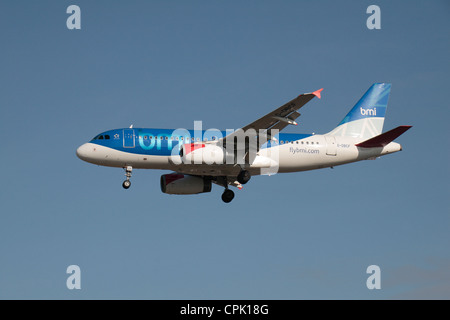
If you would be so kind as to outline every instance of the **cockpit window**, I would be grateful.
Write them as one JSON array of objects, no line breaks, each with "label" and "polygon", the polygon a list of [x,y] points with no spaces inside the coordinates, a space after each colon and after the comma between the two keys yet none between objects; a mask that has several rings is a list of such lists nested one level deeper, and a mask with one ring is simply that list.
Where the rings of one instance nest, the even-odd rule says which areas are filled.
[{"label": "cockpit window", "polygon": [[96,136],[91,140],[101,140],[106,139],[106,140],[110,139],[110,135],[104,135],[100,134]]}]

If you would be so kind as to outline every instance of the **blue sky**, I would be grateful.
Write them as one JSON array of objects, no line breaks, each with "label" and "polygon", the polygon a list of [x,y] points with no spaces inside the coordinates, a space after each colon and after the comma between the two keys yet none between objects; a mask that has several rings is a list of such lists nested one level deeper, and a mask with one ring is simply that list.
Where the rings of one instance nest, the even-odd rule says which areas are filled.
[{"label": "blue sky", "polygon": [[[345,299],[450,298],[450,280],[448,104],[450,5],[444,1],[78,1],[2,1],[0,5],[0,121],[2,180],[0,187],[0,299]],[[75,149],[101,131],[122,127],[193,128],[193,120],[202,120],[204,128],[236,129],[258,118],[302,93],[324,88],[321,100],[315,99],[302,109],[299,126],[286,132],[325,133],[334,128],[368,88],[374,82],[393,83],[385,124],[385,131],[402,124],[415,126],[398,139],[405,151],[379,159],[318,171],[253,178],[229,205],[220,200],[222,189],[216,186],[211,193],[192,196],[172,196],[160,193],[159,180],[162,171],[134,170],[132,189],[122,190],[123,170],[90,165],[76,158]],[[66,268],[73,263],[81,267],[81,290],[66,289]],[[381,290],[366,289],[366,268],[373,263],[381,268]],[[66,29],[67,7],[73,3],[81,7],[81,30]],[[373,3],[381,7],[381,30],[366,29],[367,7]]]}]

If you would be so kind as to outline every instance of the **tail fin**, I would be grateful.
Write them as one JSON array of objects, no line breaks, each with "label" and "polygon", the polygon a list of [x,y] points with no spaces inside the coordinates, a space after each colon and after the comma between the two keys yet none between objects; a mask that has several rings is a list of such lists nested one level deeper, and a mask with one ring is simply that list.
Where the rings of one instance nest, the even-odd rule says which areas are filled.
[{"label": "tail fin", "polygon": [[382,133],[385,115],[386,112],[391,85],[390,83],[374,83],[367,91],[335,129],[331,131],[328,135],[341,136],[347,136],[365,139],[369,139]]}]

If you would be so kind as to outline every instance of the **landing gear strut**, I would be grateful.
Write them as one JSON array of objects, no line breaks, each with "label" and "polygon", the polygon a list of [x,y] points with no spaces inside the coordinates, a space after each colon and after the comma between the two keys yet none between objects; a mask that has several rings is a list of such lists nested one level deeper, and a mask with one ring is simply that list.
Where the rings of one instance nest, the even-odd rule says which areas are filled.
[{"label": "landing gear strut", "polygon": [[225,189],[225,190],[222,195],[222,200],[226,203],[228,203],[232,201],[234,197],[234,193],[233,191],[229,189]]},{"label": "landing gear strut", "polygon": [[126,179],[123,183],[122,185],[124,189],[128,189],[131,185],[131,181],[130,180],[132,173],[132,166],[128,166],[124,168],[125,172]]},{"label": "landing gear strut", "polygon": [[237,177],[237,181],[242,184],[245,184],[250,180],[251,176],[250,172],[246,170],[241,170]]}]

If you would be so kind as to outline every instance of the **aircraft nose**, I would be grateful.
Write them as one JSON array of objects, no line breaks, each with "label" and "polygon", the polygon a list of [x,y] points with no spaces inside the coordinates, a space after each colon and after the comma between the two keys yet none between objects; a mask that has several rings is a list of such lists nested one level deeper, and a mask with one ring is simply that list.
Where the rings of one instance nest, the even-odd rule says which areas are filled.
[{"label": "aircraft nose", "polygon": [[90,154],[92,150],[88,143],[86,143],[82,145],[76,150],[76,155],[82,160],[86,160],[88,159]]}]

